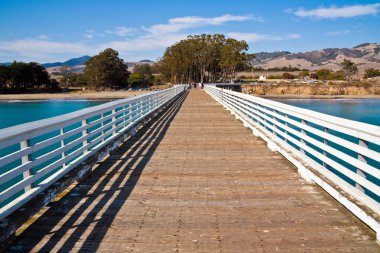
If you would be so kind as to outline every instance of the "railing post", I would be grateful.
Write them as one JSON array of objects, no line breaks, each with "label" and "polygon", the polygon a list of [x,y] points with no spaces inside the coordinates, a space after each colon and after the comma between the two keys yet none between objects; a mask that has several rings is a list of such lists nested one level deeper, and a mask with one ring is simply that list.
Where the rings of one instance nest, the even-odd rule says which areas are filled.
[{"label": "railing post", "polygon": [[[307,135],[306,131],[302,128],[301,129],[301,134],[306,135]],[[300,142],[301,140],[301,144],[302,143],[305,145],[307,145],[304,139],[301,138]],[[301,120],[302,124],[306,125],[308,124],[307,121],[303,120]],[[301,153],[305,154],[305,153],[304,149],[300,148]]]},{"label": "railing post", "polygon": [[[30,147],[30,141],[29,139],[27,140],[21,141],[20,144],[21,149],[24,149]],[[30,162],[32,159],[30,154],[26,155],[21,158],[22,164],[24,164]],[[31,176],[32,174],[32,170],[30,169],[24,172],[23,173],[23,179],[25,179]],[[33,185],[34,184],[30,184],[24,187],[25,192],[26,192],[32,189]]]},{"label": "railing post", "polygon": [[128,120],[128,125],[131,125],[133,120],[133,102],[131,102],[128,106],[128,115],[129,113]]},{"label": "railing post", "polygon": [[[365,148],[368,148],[368,142],[364,140],[360,139],[359,140],[359,145]],[[362,154],[358,154],[358,160],[362,162],[367,163],[367,157],[363,156]],[[366,174],[359,168],[358,167],[356,173],[364,178],[366,178]],[[365,190],[360,184],[356,183],[355,182],[355,187],[360,190],[360,191],[365,192]]]},{"label": "railing post", "polygon": [[[272,117],[273,121],[273,129],[272,133],[276,136],[277,136],[277,134],[275,130],[275,129],[279,129],[278,128],[276,124],[276,122],[278,122],[277,118],[274,116]],[[274,113],[277,114],[278,114],[278,111],[277,110],[273,110]]]},{"label": "railing post", "polygon": [[[88,138],[87,140],[88,136],[82,143],[83,147],[87,145],[88,143]],[[82,136],[86,136],[88,132],[87,128],[86,130],[85,128],[82,132]],[[87,124],[87,119],[83,119],[85,120],[82,120],[82,126],[86,126]],[[83,152],[83,153],[87,153],[88,152],[88,148],[86,148]]]},{"label": "railing post", "polygon": [[[63,135],[64,137],[64,128],[61,128],[60,131],[60,135],[62,138],[60,142],[61,147],[64,147],[65,145]],[[63,151],[61,155],[62,160],[65,156],[65,152]],[[66,165],[66,163],[63,163],[62,165],[63,169]]]},{"label": "railing post", "polygon": [[112,115],[113,113],[112,122],[113,122],[112,125],[112,134],[115,135],[116,133],[116,108],[115,108],[113,109],[112,110]]},{"label": "railing post", "polygon": [[[104,125],[104,113],[101,113],[100,117],[101,115],[101,127],[105,126]],[[102,139],[101,137],[102,140],[102,144],[104,141],[104,129],[102,129],[101,133]]]},{"label": "railing post", "polygon": [[[285,126],[288,127],[289,127],[288,123],[289,122],[285,121]],[[285,134],[288,135],[288,131],[286,130],[285,129]],[[288,114],[285,114],[285,117],[288,118],[289,118]],[[284,138],[286,143],[288,142],[287,138]]]}]

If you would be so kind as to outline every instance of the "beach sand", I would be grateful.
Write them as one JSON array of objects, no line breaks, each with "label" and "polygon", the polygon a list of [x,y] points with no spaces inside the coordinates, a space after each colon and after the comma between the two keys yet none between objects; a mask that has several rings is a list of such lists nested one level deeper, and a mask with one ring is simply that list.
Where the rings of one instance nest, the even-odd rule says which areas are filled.
[{"label": "beach sand", "polygon": [[98,92],[92,91],[84,92],[73,92],[51,93],[46,93],[24,94],[0,94],[0,100],[38,100],[59,99],[119,99],[131,97],[146,93],[151,91],[102,91]]}]

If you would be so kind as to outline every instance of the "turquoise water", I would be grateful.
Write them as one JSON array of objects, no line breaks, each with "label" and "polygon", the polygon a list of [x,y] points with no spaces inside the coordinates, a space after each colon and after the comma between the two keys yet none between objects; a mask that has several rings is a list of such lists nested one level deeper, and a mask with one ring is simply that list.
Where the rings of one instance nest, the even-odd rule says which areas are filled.
[{"label": "turquoise water", "polygon": [[93,100],[81,99],[79,100],[37,100],[15,101],[0,101],[0,129],[24,123],[37,120],[43,119],[68,113],[78,110],[97,105],[102,104],[110,100]]},{"label": "turquoise water", "polygon": [[[56,116],[64,114],[109,102],[109,100],[93,100],[81,99],[79,100],[50,100],[28,101],[0,101],[0,129],[28,122]],[[32,161],[42,156],[51,151],[60,147],[60,142],[57,142],[32,154],[30,158]],[[53,137],[59,135],[61,131],[57,130],[34,138],[30,140],[31,145]],[[61,154],[56,156],[37,166],[33,167],[32,173],[35,173],[46,166],[56,161],[61,158]],[[5,165],[0,168],[0,174],[4,173],[20,165],[21,163],[21,158]],[[5,183],[0,185],[0,192],[8,188],[22,180],[22,175],[19,175]],[[0,157],[4,157],[4,156],[20,149],[20,145],[16,144],[4,149],[0,149]],[[0,208],[4,206],[25,192],[21,190],[6,200],[0,203]],[[65,144],[69,143],[80,137],[81,133],[64,139]],[[63,167],[59,166],[58,168],[52,171],[34,183],[37,184]],[[84,143],[81,143],[67,151],[63,154],[68,155],[77,149],[81,148]],[[68,126],[64,128],[65,131],[69,131],[78,127],[81,123]],[[88,120],[93,121],[99,118],[93,117]],[[94,140],[100,133],[92,137]],[[92,131],[91,129],[97,127],[95,126],[89,129]],[[73,160],[77,157],[74,157],[70,160]]]},{"label": "turquoise water", "polygon": [[[331,115],[375,125],[380,126],[380,99],[275,99],[276,101],[303,108]],[[327,157],[341,164],[356,173],[356,168],[350,164],[328,153]],[[357,157],[356,153],[339,145],[329,141],[329,145],[353,157]],[[356,143],[360,142],[357,138],[342,134],[338,132],[330,130],[329,133],[350,141]],[[333,168],[328,168],[333,172],[351,184],[355,185],[354,181],[353,181]],[[368,195],[380,203],[380,196],[366,189],[365,192]],[[368,158],[367,162],[372,166],[380,169],[380,163]],[[367,179],[380,186],[380,180],[369,175],[366,175]],[[372,143],[368,143],[370,149],[380,152],[380,146]],[[312,155],[306,152],[306,154],[314,160],[321,164],[323,163]],[[323,151],[319,149],[319,148],[308,143],[310,145],[316,150],[322,153]],[[325,130],[316,125],[312,125],[315,127]],[[314,138],[318,140],[318,136],[313,136]],[[324,141],[320,138],[319,138],[321,142]],[[294,147],[298,149],[295,145]]]},{"label": "turquoise water", "polygon": [[276,99],[276,101],[299,107],[312,110],[331,115],[353,120],[360,121],[366,123],[375,125],[380,126],[380,99]]}]

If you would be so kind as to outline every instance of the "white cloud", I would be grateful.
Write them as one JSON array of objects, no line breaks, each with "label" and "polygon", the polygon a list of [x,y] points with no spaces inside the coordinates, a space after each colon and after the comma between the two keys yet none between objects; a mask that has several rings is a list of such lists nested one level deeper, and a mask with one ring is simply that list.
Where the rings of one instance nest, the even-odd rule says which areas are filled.
[{"label": "white cloud", "polygon": [[209,18],[202,17],[196,16],[189,16],[169,19],[167,24],[160,24],[154,25],[148,28],[143,28],[147,31],[152,34],[159,34],[176,33],[186,29],[201,27],[206,26],[214,26],[221,25],[227,22],[235,21],[236,22],[240,22],[249,20],[253,20],[262,21],[262,18],[257,17],[250,15],[239,16],[227,14],[221,16]]},{"label": "white cloud", "polygon": [[345,30],[343,31],[334,31],[325,33],[325,35],[330,36],[335,36],[346,35],[350,33],[350,30]]},{"label": "white cloud", "polygon": [[81,43],[75,43],[59,42],[55,41],[27,38],[13,41],[0,41],[0,51],[5,52],[11,52],[25,58],[33,58],[37,61],[50,60],[52,54],[62,54],[71,53],[81,55],[92,52],[92,50],[87,46]]},{"label": "white cloud", "polygon": [[52,39],[50,37],[44,34],[40,34],[42,35],[39,35],[35,38],[42,40],[47,40]]},{"label": "white cloud", "polygon": [[96,36],[102,37],[106,36],[102,33],[98,33],[97,31],[93,30],[86,30],[84,34],[82,35],[89,39],[91,39],[95,37]]},{"label": "white cloud", "polygon": [[261,19],[253,16],[252,15],[238,16],[227,14],[221,16],[208,18],[195,16],[190,16],[174,18],[168,20],[169,23],[153,25],[147,28],[143,27],[145,34],[139,36],[133,39],[127,40],[114,41],[100,45],[99,49],[102,50],[108,47],[114,48],[124,54],[128,52],[135,51],[153,50],[162,49],[167,47],[182,39],[184,39],[188,36],[183,31],[189,29],[210,26],[216,26],[221,25],[227,22],[244,22],[242,21]]},{"label": "white cloud", "polygon": [[112,48],[124,54],[129,52],[136,51],[145,51],[161,49],[165,48],[175,43],[182,39],[186,38],[187,35],[183,34],[168,34],[164,36],[158,36],[149,34],[151,35],[141,36],[131,40],[127,40],[113,41],[100,45],[98,49],[103,50],[106,48]]},{"label": "white cloud", "polygon": [[377,4],[357,5],[348,6],[340,7],[332,6],[327,8],[321,7],[316,9],[306,10],[302,8],[295,11],[294,14],[299,17],[306,17],[320,19],[324,19],[347,18],[368,15],[372,15],[377,14],[380,10],[380,3],[375,3]]},{"label": "white cloud", "polygon": [[235,33],[227,33],[227,36],[233,38],[240,40],[244,40],[247,42],[269,41],[278,41],[296,39],[301,38],[301,35],[297,34],[291,34],[283,36],[272,35],[268,34],[246,33],[239,33],[233,32]]},{"label": "white cloud", "polygon": [[114,30],[110,30],[104,31],[109,34],[114,34],[121,37],[125,37],[125,36],[133,34],[136,30],[135,28],[129,28],[121,26],[116,27]]}]

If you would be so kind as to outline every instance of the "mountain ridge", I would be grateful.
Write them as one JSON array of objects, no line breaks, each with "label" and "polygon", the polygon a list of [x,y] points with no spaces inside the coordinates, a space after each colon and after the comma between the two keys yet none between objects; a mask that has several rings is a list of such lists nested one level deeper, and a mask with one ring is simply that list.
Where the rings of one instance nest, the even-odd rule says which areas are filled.
[{"label": "mountain ridge", "polygon": [[72,58],[64,62],[60,62],[46,63],[40,64],[44,67],[47,68],[52,67],[65,66],[69,66],[71,67],[79,65],[83,65],[92,57],[90,56],[87,55],[79,57],[75,58]]},{"label": "mountain ridge", "polygon": [[315,50],[306,52],[292,53],[285,51],[280,51],[271,53],[263,52],[256,53],[256,58],[252,62],[253,66],[266,69],[275,68],[289,67],[289,66],[301,69],[315,70],[323,68],[331,69],[335,71],[341,69],[341,63],[345,59],[351,60],[358,66],[359,72],[363,73],[366,69],[371,68],[380,69],[380,44],[374,43],[364,43],[351,48],[328,48],[320,50]]}]

